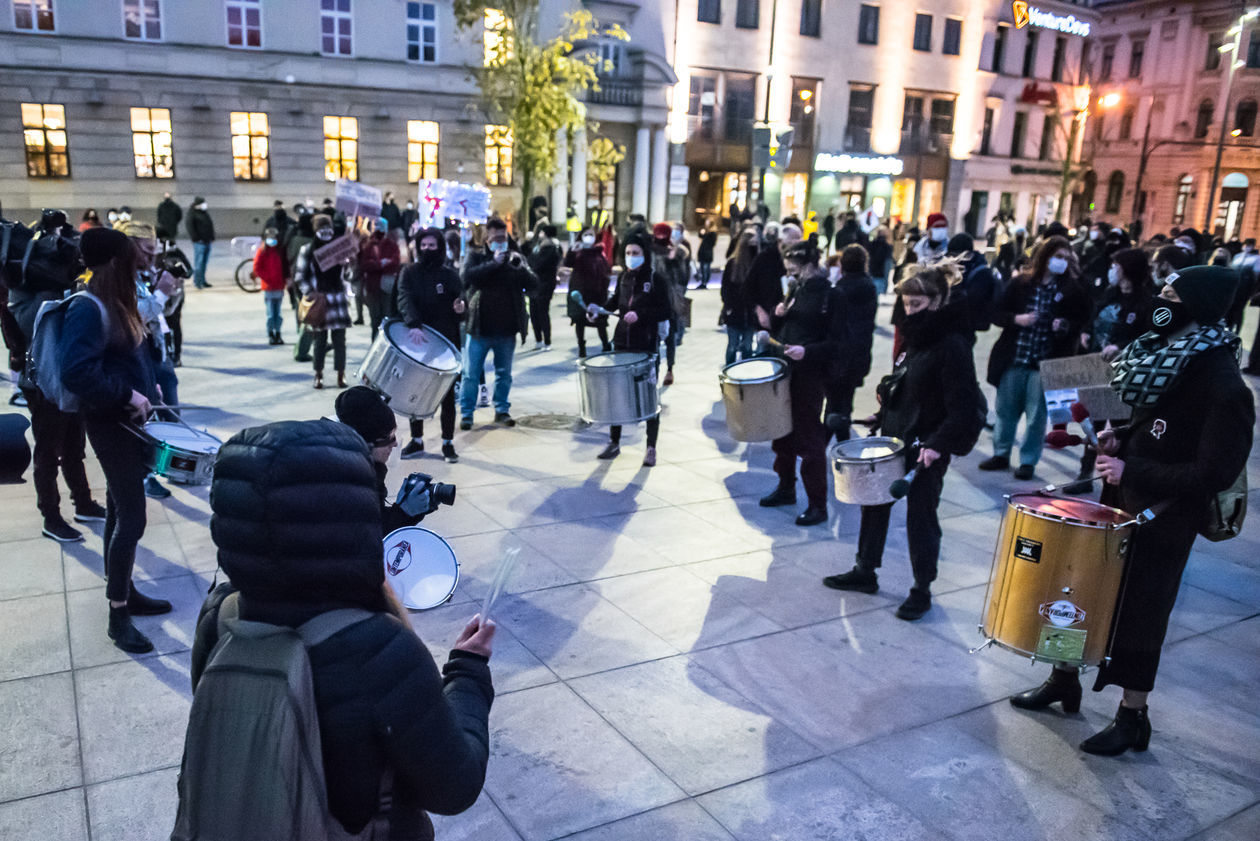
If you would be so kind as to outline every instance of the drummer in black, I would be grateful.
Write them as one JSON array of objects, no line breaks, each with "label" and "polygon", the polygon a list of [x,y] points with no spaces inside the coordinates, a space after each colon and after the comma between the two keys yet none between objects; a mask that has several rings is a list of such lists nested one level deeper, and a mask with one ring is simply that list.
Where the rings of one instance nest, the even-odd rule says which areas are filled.
[{"label": "drummer in black", "polygon": [[773,442],[774,468],[779,478],[778,488],[759,501],[764,508],[796,503],[796,460],[801,460],[801,477],[808,499],[807,509],[796,518],[796,525],[809,526],[827,521],[826,447],[829,436],[821,418],[827,383],[844,334],[843,316],[826,271],[819,266],[821,251],[809,242],[795,242],[781,255],[790,281],[788,298],[776,306],[772,321],[774,346],[790,365],[790,395],[792,431]]},{"label": "drummer in black", "polygon": [[[951,455],[966,455],[976,443],[984,423],[984,404],[974,367],[967,305],[961,293],[951,296],[951,287],[962,279],[956,264],[948,261],[922,269],[896,286],[906,314],[900,330],[904,343],[893,371],[876,387],[881,407],[873,422],[884,435],[901,439],[905,444],[905,468],[917,470],[908,487],[906,512],[907,542],[915,584],[895,615],[909,622],[921,618],[931,607],[930,587],[936,576],[942,535],[937,510]],[[863,507],[855,567],[848,572],[824,578],[823,583],[833,589],[875,593],[893,503]]]},{"label": "drummer in black", "polygon": [[[1110,661],[1099,669],[1093,690],[1113,684],[1123,688],[1123,697],[1114,720],[1102,731],[1081,743],[1081,749],[1093,755],[1118,755],[1129,749],[1146,750],[1151,733],[1146,701],[1154,685],[1161,649],[1188,557],[1215,495],[1231,487],[1246,467],[1252,443],[1255,414],[1254,398],[1238,371],[1239,338],[1223,322],[1238,282],[1236,272],[1225,267],[1195,266],[1172,273],[1150,313],[1151,330],[1138,337],[1111,363],[1116,374],[1111,386],[1134,411],[1129,425],[1101,433],[1097,469],[1106,481],[1101,502],[1134,513],[1152,509],[1156,518],[1136,529],[1110,641]],[[1078,711],[1082,692],[1076,669],[1056,665],[1045,684],[1011,698],[1012,706],[1038,710],[1060,701],[1066,713]]]},{"label": "drummer in black", "polygon": [[[627,240],[624,253],[626,269],[620,276],[611,297],[604,306],[620,318],[613,335],[613,350],[647,353],[654,357],[654,363],[659,373],[659,323],[669,318],[671,310],[668,290],[663,286],[667,281],[654,275],[650,258],[651,238],[645,233],[635,232]],[[660,424],[659,412],[646,422],[646,449],[643,465],[649,467],[656,465],[656,446]],[[610,440],[598,458],[613,459],[620,453],[621,424],[610,427]]]},{"label": "drummer in black", "polygon": [[[408,339],[417,345],[426,339],[420,327],[427,325],[450,341],[457,348],[461,346],[460,328],[466,309],[461,282],[457,272],[446,265],[446,250],[442,231],[429,227],[418,232],[415,238],[417,259],[404,270],[399,279],[398,303],[402,320],[410,329]],[[458,462],[458,456],[453,445],[456,411],[456,395],[459,381],[458,377],[442,399],[440,418],[443,458],[449,463]],[[411,440],[400,452],[401,458],[413,458],[423,453],[423,420],[413,419],[410,423]]]}]

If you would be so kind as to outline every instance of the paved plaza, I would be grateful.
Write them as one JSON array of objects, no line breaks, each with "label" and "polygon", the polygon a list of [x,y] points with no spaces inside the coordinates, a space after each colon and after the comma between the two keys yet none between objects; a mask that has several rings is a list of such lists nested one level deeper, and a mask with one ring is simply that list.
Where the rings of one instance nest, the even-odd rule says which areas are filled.
[{"label": "paved plaza", "polygon": [[[843,594],[823,588],[819,579],[852,565],[859,512],[833,502],[829,526],[796,527],[797,509],[760,509],[756,499],[774,486],[769,444],[736,444],[726,434],[716,376],[726,341],[715,326],[719,295],[694,291],[695,323],[679,352],[676,384],[664,390],[658,466],[642,468],[643,430],[628,428],[619,459],[597,462],[605,431],[576,428],[575,352],[560,294],[554,300],[555,351],[517,355],[511,410],[522,423],[512,430],[490,425],[493,410],[479,410],[473,432],[457,434],[458,465],[433,457],[391,463],[391,487],[415,470],[458,485],[458,500],[422,523],[447,538],[463,566],[453,602],[411,618],[439,662],[486,590],[504,551],[521,546],[521,564],[499,607],[488,780],[478,803],[464,815],[435,819],[442,841],[746,841],[832,839],[979,841],[1198,839],[1256,841],[1260,828],[1260,494],[1244,536],[1222,544],[1198,543],[1185,576],[1150,713],[1155,732],[1149,752],[1108,759],[1083,755],[1075,745],[1111,720],[1119,692],[1087,693],[1080,715],[1016,712],[1005,697],[1042,681],[1047,669],[996,647],[971,655],[1005,493],[1074,475],[1072,454],[1048,453],[1033,484],[976,471],[990,438],[950,469],[941,510],[945,539],[933,610],[919,623],[897,621],[892,612],[911,584],[901,506],[896,509],[878,595]],[[99,526],[83,544],[61,547],[43,538],[30,483],[0,487],[0,840],[10,841],[155,841],[169,836],[190,693],[188,668],[194,618],[216,568],[206,487],[175,487],[170,500],[152,501],[135,573],[147,591],[175,602],[172,615],[136,620],[158,647],[152,656],[128,657],[107,640]],[[224,439],[247,425],[330,415],[337,389],[312,390],[310,366],[265,343],[263,300],[233,287],[225,246],[213,263],[212,290],[188,292],[180,399],[217,408],[187,416]],[[887,368],[891,336],[885,304],[875,347],[876,370]],[[351,374],[366,350],[368,331],[350,332]],[[859,414],[874,409],[870,380],[859,396]],[[1259,449],[1250,458],[1251,488],[1260,486]],[[102,501],[104,481],[94,460],[89,473]],[[426,447],[441,443],[431,422]],[[994,336],[981,340],[981,363]]]}]

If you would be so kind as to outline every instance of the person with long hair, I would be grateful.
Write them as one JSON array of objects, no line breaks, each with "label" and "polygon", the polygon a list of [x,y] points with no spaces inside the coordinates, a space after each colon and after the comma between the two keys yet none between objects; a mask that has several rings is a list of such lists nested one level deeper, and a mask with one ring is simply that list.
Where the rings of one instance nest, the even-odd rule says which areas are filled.
[{"label": "person with long hair", "polygon": [[748,282],[749,273],[757,253],[757,240],[755,228],[747,228],[739,235],[734,257],[724,265],[720,289],[723,321],[726,328],[728,341],[725,358],[727,366],[736,361],[736,355],[745,360],[752,355],[752,341],[758,326],[754,309],[755,303]]},{"label": "person with long hair", "polygon": [[152,642],[132,623],[132,615],[159,615],[171,611],[170,602],[140,594],[132,580],[136,548],[146,528],[145,479],[151,446],[125,425],[142,425],[161,396],[155,377],[160,354],[154,338],[148,334],[138,308],[136,280],[140,258],[134,243],[122,232],[102,227],[85,230],[80,244],[84,264],[91,272],[87,293],[72,302],[66,312],[62,336],[63,356],[59,370],[64,387],[79,398],[87,434],[105,475],[107,500],[104,539],[104,559],[109,605],[108,635],[119,649],[135,654],[153,650]]},{"label": "person with long hair", "polygon": [[[575,330],[579,359],[587,356],[585,330],[589,326],[596,328],[603,352],[608,352],[612,348],[608,334],[608,317],[601,315],[591,318],[586,307],[592,303],[600,303],[607,298],[611,271],[604,249],[600,247],[594,230],[588,226],[581,231],[579,243],[564,256],[563,265],[571,269],[566,302],[567,313]],[[578,293],[577,299],[573,295],[574,291]]]}]

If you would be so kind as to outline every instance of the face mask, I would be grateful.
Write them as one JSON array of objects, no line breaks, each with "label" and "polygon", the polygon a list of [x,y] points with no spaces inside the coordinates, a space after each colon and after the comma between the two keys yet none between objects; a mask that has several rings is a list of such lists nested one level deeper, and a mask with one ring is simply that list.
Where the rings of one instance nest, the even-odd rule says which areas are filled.
[{"label": "face mask", "polygon": [[411,210],[414,209],[414,205],[411,201],[407,202],[405,206],[407,210]]},{"label": "face mask", "polygon": [[676,242],[680,242],[683,237],[683,232],[678,230],[674,230],[671,234],[671,241]]},{"label": "face mask", "polygon": [[326,242],[331,240],[333,236],[333,232],[331,228],[327,227],[323,227],[315,232],[315,237],[320,240]]},{"label": "face mask", "polygon": [[267,246],[271,247],[275,247],[278,243],[277,239],[270,238],[265,241]]},{"label": "face mask", "polygon": [[505,241],[493,241],[488,244],[492,253],[502,253],[508,251],[508,243]]},{"label": "face mask", "polygon": [[442,262],[442,252],[437,249],[421,249],[418,253],[419,261],[426,266],[432,266]]},{"label": "face mask", "polygon": [[1178,247],[1189,253],[1194,253],[1195,248],[1193,243],[1188,240],[1179,238],[1173,242]]},{"label": "face mask", "polygon": [[1110,285],[1114,286],[1118,285],[1122,275],[1122,272],[1118,266],[1114,265],[1109,270],[1108,277],[1108,281]]},{"label": "face mask", "polygon": [[929,229],[929,235],[932,242],[939,243],[946,241],[948,237],[948,229],[943,227],[938,227]]},{"label": "face mask", "polygon": [[584,246],[592,246],[595,242],[595,237],[592,235],[584,235],[581,240]]},{"label": "face mask", "polygon": [[1097,240],[1099,237],[1099,232],[1096,230],[1090,230],[1088,236],[1091,241]]},{"label": "face mask", "polygon": [[1050,258],[1047,264],[1047,271],[1052,275],[1058,276],[1063,274],[1067,271],[1068,265],[1067,259],[1055,256]]},{"label": "face mask", "polygon": [[834,285],[839,279],[841,275],[841,270],[839,266],[831,266],[828,273],[829,281]]},{"label": "face mask", "polygon": [[1192,320],[1183,302],[1175,302],[1159,299],[1150,316],[1150,326],[1153,331],[1162,335],[1168,335],[1176,332],[1186,326]]},{"label": "face mask", "polygon": [[208,208],[208,204],[204,202],[198,205],[198,207],[200,210],[204,211]]},{"label": "face mask", "polygon": [[633,270],[639,269],[644,264],[644,257],[641,255],[626,255],[626,264],[628,269]]},{"label": "face mask", "polygon": [[118,215],[115,213],[110,213],[107,215],[107,219],[111,225],[118,221]]}]

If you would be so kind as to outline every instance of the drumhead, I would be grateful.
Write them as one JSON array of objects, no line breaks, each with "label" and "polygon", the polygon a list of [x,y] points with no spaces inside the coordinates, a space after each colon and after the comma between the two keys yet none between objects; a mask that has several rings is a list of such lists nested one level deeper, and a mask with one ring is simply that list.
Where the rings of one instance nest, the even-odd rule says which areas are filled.
[{"label": "drumhead", "polygon": [[408,335],[410,330],[403,321],[396,320],[389,323],[385,329],[388,340],[403,354],[420,364],[435,370],[447,372],[457,370],[461,367],[458,351],[448,339],[426,324],[421,327],[427,341],[419,345],[410,342]]},{"label": "drumhead", "polygon": [[904,449],[904,442],[900,439],[894,437],[876,436],[877,437],[854,438],[839,442],[833,446],[832,453],[834,458],[850,461],[869,461],[881,459],[896,455]]},{"label": "drumhead", "polygon": [[638,352],[614,351],[590,356],[580,362],[584,367],[602,368],[637,365],[650,359],[649,354]]},{"label": "drumhead", "polygon": [[383,541],[386,578],[405,607],[421,610],[435,607],[444,603],[454,591],[458,582],[459,570],[455,554],[445,540],[431,531],[417,527],[404,527],[388,534]]},{"label": "drumhead", "polygon": [[150,437],[175,447],[193,452],[212,453],[217,453],[222,444],[221,440],[207,432],[188,428],[180,424],[172,422],[150,422],[145,424],[144,430]]},{"label": "drumhead", "polygon": [[1029,493],[1012,495],[1009,499],[1011,505],[1042,515],[1096,525],[1117,525],[1131,521],[1133,516],[1122,510],[1085,499]]},{"label": "drumhead", "polygon": [[786,363],[779,359],[771,357],[764,357],[738,361],[726,366],[722,369],[721,376],[727,380],[747,384],[770,382],[780,378],[785,374]]}]

